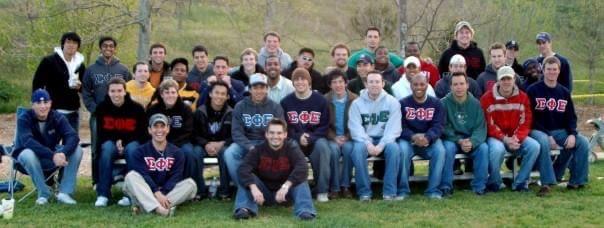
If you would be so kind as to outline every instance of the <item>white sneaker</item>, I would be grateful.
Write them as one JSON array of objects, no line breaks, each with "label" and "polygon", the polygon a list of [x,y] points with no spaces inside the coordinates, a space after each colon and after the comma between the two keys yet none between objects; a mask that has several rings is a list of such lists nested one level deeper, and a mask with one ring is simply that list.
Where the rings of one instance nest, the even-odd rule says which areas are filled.
[{"label": "white sneaker", "polygon": [[328,194],[329,193],[321,193],[317,194],[317,201],[320,202],[327,202],[329,201]]},{"label": "white sneaker", "polygon": [[48,199],[44,197],[40,197],[35,201],[36,205],[44,205],[48,203]]},{"label": "white sneaker", "polygon": [[108,203],[108,198],[103,196],[98,196],[100,197],[97,197],[96,201],[94,205],[96,206],[94,207],[106,207]]},{"label": "white sneaker", "polygon": [[131,204],[130,199],[128,197],[124,196],[123,198],[119,200],[117,204],[121,206],[130,206]]},{"label": "white sneaker", "polygon": [[67,194],[63,193],[59,193],[55,196],[57,197],[57,201],[60,203],[71,205],[75,205],[77,203],[72,197]]}]

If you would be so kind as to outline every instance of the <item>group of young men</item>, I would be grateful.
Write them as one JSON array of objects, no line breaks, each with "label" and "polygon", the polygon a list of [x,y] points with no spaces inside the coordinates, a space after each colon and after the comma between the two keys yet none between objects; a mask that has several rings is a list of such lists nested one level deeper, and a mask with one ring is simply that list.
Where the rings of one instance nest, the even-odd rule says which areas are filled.
[{"label": "group of young men", "polygon": [[[318,203],[339,197],[352,197],[351,180],[354,175],[356,195],[362,202],[373,198],[367,157],[383,157],[384,163],[374,165],[374,174],[383,173],[382,199],[390,201],[406,199],[411,193],[408,180],[413,168],[412,157],[417,155],[429,160],[427,198],[438,199],[452,195],[456,153],[467,153],[471,159],[472,191],[478,195],[498,191],[505,187],[499,172],[507,150],[521,160],[521,167],[510,189],[527,192],[531,169],[535,167],[540,173],[541,187],[537,195],[546,196],[554,185],[562,180],[566,167],[570,168],[569,190],[582,188],[588,183],[588,141],[577,132],[575,110],[570,94],[572,78],[568,61],[551,50],[551,35],[539,32],[536,39],[541,55],[520,65],[516,62],[518,43],[512,40],[505,45],[494,43],[489,50],[490,64],[486,65],[482,51],[473,40],[474,30],[467,21],[457,23],[451,47],[444,52],[437,68],[430,59],[421,59],[418,42],[407,43],[405,59],[380,46],[380,30],[374,27],[367,28],[366,47],[352,55],[345,44],[336,44],[331,51],[333,65],[327,68],[324,75],[314,68],[315,52],[309,48],[302,48],[294,60],[280,48],[280,35],[275,32],[266,33],[260,54],[248,47],[240,56],[241,66],[232,68],[227,56],[215,56],[210,64],[208,50],[200,44],[192,49],[193,64],[190,70],[187,58],[176,58],[170,63],[166,62],[167,48],[161,44],[151,45],[149,62],[137,62],[130,73],[115,55],[117,41],[109,36],[99,39],[100,55],[94,64],[85,69],[83,56],[77,52],[82,39],[75,33],[65,33],[54,53],[42,60],[33,78],[32,109],[18,117],[15,157],[38,189],[37,205],[47,204],[52,195],[44,177],[57,170],[62,172],[57,202],[76,205],[73,196],[82,150],[78,145],[80,92],[90,117],[93,164],[93,179],[97,193],[96,207],[107,206],[111,199],[111,188],[116,170],[125,174],[124,188],[125,196],[118,201],[119,206],[135,205],[147,212],[169,215],[177,205],[188,200],[200,200],[210,195],[203,176],[204,156],[216,156],[219,162],[220,182],[216,196],[224,200],[231,197],[231,181],[236,187],[234,218],[245,219],[257,215],[259,205],[294,201],[294,216],[306,220],[315,218],[317,213],[312,200],[314,194]],[[308,183],[308,168],[306,157],[310,161],[314,183],[312,190]],[[560,155],[552,164],[551,149],[561,149]],[[118,157],[126,160],[126,167],[119,167],[114,162]]]}]

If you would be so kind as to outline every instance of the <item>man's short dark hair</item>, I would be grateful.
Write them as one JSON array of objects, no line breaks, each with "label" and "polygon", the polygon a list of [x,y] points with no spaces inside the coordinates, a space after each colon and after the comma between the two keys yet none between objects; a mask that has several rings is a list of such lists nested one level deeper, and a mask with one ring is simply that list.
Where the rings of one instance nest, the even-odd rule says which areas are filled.
[{"label": "man's short dark hair", "polygon": [[284,132],[288,133],[286,132],[288,131],[287,127],[287,123],[282,119],[278,118],[272,118],[268,123],[267,125],[266,132],[268,132],[271,125],[279,125],[283,127]]},{"label": "man's short dark hair", "polygon": [[203,52],[207,55],[209,55],[208,52],[207,48],[205,46],[201,45],[198,45],[194,46],[191,52],[192,56],[194,56],[194,53],[197,52]]},{"label": "man's short dark hair", "polygon": [[66,40],[70,40],[76,42],[78,45],[78,49],[81,45],[81,38],[77,33],[73,32],[68,32],[63,34],[60,41],[61,41],[61,49],[63,49],[64,45],[66,41]]},{"label": "man's short dark hair", "polygon": [[280,33],[278,33],[275,31],[270,31],[266,33],[263,38],[263,41],[266,41],[267,37],[272,36],[277,37],[277,38],[279,42],[281,38],[279,34]]},{"label": "man's short dark hair", "polygon": [[229,64],[230,66],[229,61],[229,60],[227,56],[217,55],[219,56],[215,56],[212,62],[214,64],[215,64],[217,60],[222,60],[226,62],[228,67]]},{"label": "man's short dark hair", "polygon": [[302,55],[304,53],[310,53],[314,59],[315,56],[315,53],[314,52],[311,48],[305,47],[304,47],[300,49],[298,53],[298,56]]},{"label": "man's short dark hair", "polygon": [[408,46],[415,45],[417,45],[419,49],[419,43],[415,41],[410,41],[406,43],[405,50],[406,51]]},{"label": "man's short dark hair", "polygon": [[337,49],[344,49],[346,50],[348,55],[350,55],[350,49],[347,45],[342,43],[337,43],[339,44],[334,45],[331,50],[330,53],[332,57],[334,56],[336,48]]},{"label": "man's short dark hair", "polygon": [[178,64],[184,64],[186,68],[187,73],[189,69],[188,68],[188,60],[184,58],[176,58],[172,60],[170,66],[171,70],[172,68],[173,70],[177,63]]},{"label": "man's short dark hair", "polygon": [[110,79],[107,84],[107,92],[109,92],[110,85],[114,84],[118,84],[122,85],[124,90],[126,90],[126,82],[123,78],[119,77],[114,77]]},{"label": "man's short dark hair", "polygon": [[561,61],[555,56],[548,56],[550,57],[546,57],[543,61],[543,68],[545,68],[545,65],[548,64],[556,64],[558,67],[558,69],[561,69]]},{"label": "man's short dark hair", "polygon": [[465,72],[454,72],[453,74],[452,72],[450,83],[451,86],[453,83],[453,82],[452,78],[455,77],[463,77],[465,80],[466,84],[469,84],[469,81],[467,76]]},{"label": "man's short dark hair", "polygon": [[327,75],[327,81],[328,85],[331,85],[332,81],[337,79],[341,77],[344,81],[346,83],[348,83],[348,80],[344,73],[344,72],[340,71],[342,70],[336,69],[332,69]]},{"label": "man's short dark hair", "polygon": [[377,31],[379,36],[381,36],[381,33],[379,28],[375,26],[372,26],[368,27],[366,31],[366,36],[368,32],[371,31]]},{"label": "man's short dark hair", "polygon": [[[229,88],[228,84],[225,82],[221,80],[217,80],[210,83],[208,88],[209,93],[212,93],[214,89],[221,86],[226,88],[227,92],[227,96],[229,96],[228,92]],[[208,108],[211,104],[211,97],[208,97],[208,99],[206,99],[205,103]],[[227,103],[224,104],[227,105]]]},{"label": "man's short dark hair", "polygon": [[163,49],[165,54],[167,54],[167,51],[165,45],[164,45],[160,43],[156,43],[151,45],[149,50],[149,54],[152,54],[152,50],[157,48],[161,48]]},{"label": "man's short dark hair", "polygon": [[268,60],[272,58],[276,58],[278,60],[279,64],[281,64],[281,60],[279,56],[273,55],[269,55],[265,60],[264,65],[265,67],[268,62]]},{"label": "man's short dark hair", "polygon": [[109,36],[104,36],[100,38],[98,44],[99,48],[101,48],[103,43],[106,41],[110,41],[113,42],[115,48],[116,46],[117,48],[117,42],[113,37]]},{"label": "man's short dark hair", "polygon": [[147,62],[139,61],[137,62],[133,65],[132,72],[135,73],[137,69],[138,66],[140,65],[144,65],[148,66],[149,71],[150,69],[150,67]]}]

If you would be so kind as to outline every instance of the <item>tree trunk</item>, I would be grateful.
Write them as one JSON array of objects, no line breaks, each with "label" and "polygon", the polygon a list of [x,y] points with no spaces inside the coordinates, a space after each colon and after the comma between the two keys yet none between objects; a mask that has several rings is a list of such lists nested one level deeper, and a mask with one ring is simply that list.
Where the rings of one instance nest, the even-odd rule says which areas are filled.
[{"label": "tree trunk", "polygon": [[150,15],[151,5],[149,0],[139,0],[139,13],[138,17],[139,23],[139,39],[137,51],[137,61],[144,61],[148,60],[148,52],[147,50],[150,44],[151,19],[151,13]]},{"label": "tree trunk", "polygon": [[400,54],[403,58],[405,55],[405,48],[407,40],[406,39],[408,26],[407,21],[407,0],[398,0],[399,10],[398,18],[399,22],[399,42]]},{"label": "tree trunk", "polygon": [[266,0],[266,10],[264,18],[264,33],[274,30],[272,22],[273,18],[274,18],[276,9],[275,2],[274,0]]}]

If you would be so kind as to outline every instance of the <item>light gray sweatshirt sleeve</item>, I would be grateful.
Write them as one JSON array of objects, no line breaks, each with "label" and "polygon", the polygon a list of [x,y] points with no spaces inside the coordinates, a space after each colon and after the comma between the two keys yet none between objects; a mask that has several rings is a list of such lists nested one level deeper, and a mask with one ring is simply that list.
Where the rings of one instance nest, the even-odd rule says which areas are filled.
[{"label": "light gray sweatshirt sleeve", "polygon": [[384,130],[383,136],[378,144],[382,148],[384,148],[386,144],[394,142],[401,135],[402,129],[402,120],[401,107],[399,102],[393,98],[391,99],[386,99],[387,105],[389,109],[390,114]]},{"label": "light gray sweatshirt sleeve", "polygon": [[350,131],[351,137],[355,142],[361,142],[365,144],[372,143],[372,139],[366,132],[362,124],[362,119],[360,109],[361,108],[359,104],[360,100],[356,99],[358,100],[353,101],[349,110],[348,127]]}]

